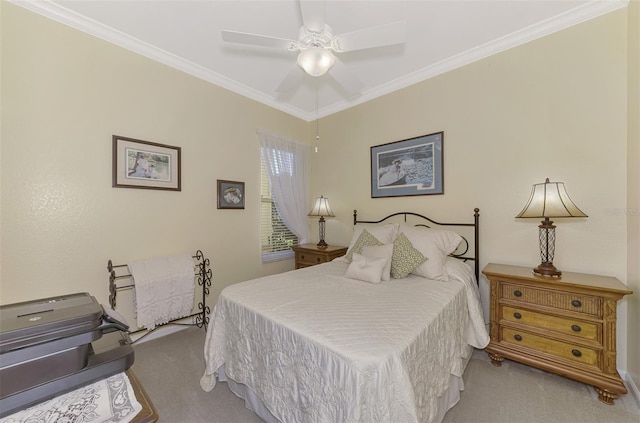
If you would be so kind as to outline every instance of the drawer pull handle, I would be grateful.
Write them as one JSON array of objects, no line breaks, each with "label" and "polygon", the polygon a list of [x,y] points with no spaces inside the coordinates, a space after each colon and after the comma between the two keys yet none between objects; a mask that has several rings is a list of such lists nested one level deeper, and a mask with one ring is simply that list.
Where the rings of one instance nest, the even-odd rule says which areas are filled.
[{"label": "drawer pull handle", "polygon": [[581,307],[582,304],[581,301],[577,300],[572,300],[571,303],[573,307]]},{"label": "drawer pull handle", "polygon": [[514,316],[517,319],[521,319],[522,317],[521,313],[517,312],[516,313],[515,311]]},{"label": "drawer pull handle", "polygon": [[516,341],[520,341],[522,340],[522,336],[518,334],[516,334],[515,336],[514,334],[514,338]]},{"label": "drawer pull handle", "polygon": [[300,256],[302,261],[303,260],[305,259],[305,256],[303,255]]},{"label": "drawer pull handle", "polygon": [[319,257],[317,257],[317,262],[321,262],[321,258]]},{"label": "drawer pull handle", "polygon": [[514,290],[514,294],[516,297],[520,297],[522,296],[522,292],[520,290],[516,290],[515,292]]},{"label": "drawer pull handle", "polygon": [[571,329],[575,332],[579,332],[581,331],[581,327],[579,325],[575,325],[575,324],[571,326]]},{"label": "drawer pull handle", "polygon": [[574,349],[570,352],[572,352],[572,356],[573,355],[576,357],[581,357],[582,354],[580,350]]}]

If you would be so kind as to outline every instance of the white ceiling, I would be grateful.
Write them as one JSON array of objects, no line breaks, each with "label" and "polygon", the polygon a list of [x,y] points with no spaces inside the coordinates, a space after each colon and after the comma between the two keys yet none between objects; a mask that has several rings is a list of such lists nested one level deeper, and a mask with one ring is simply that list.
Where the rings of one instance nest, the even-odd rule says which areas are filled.
[{"label": "white ceiling", "polygon": [[222,42],[222,29],[296,39],[302,23],[297,0],[222,1],[218,0],[50,0],[10,0],[19,5],[78,29],[308,121],[334,113],[496,53],[626,6],[629,0],[391,0],[325,1],[325,22],[338,34],[402,20],[407,21],[408,39],[405,44],[337,54],[364,84],[362,91],[349,97],[329,74],[316,78],[305,75],[301,84],[290,93],[279,95],[274,90],[296,63],[297,53]]}]

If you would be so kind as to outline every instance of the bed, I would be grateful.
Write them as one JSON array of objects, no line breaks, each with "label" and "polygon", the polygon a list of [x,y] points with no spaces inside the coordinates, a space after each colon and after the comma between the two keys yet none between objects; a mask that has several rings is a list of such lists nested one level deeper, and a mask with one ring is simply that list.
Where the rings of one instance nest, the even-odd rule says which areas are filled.
[{"label": "bed", "polygon": [[[420,214],[408,212],[395,213],[376,221],[359,220],[354,210],[354,232],[346,255],[331,262],[231,285],[222,290],[208,329],[204,348],[206,367],[200,382],[203,389],[210,392],[218,381],[227,381],[231,390],[244,399],[248,407],[268,422],[438,422],[457,401],[463,388],[462,375],[474,348],[484,348],[489,341],[479,302],[478,279],[478,209],[474,209],[474,223],[439,223]],[[454,228],[472,232],[460,235]]]}]

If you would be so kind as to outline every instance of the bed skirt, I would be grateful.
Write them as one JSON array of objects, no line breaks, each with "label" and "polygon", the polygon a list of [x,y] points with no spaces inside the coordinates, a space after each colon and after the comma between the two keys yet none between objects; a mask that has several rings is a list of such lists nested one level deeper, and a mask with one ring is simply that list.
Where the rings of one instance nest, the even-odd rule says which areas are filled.
[{"label": "bed skirt", "polygon": [[[262,402],[255,392],[249,387],[226,377],[224,364],[217,371],[217,378],[219,382],[227,382],[229,389],[237,396],[241,398],[245,401],[245,407],[253,412],[267,423],[281,423],[269,410]],[[447,412],[459,402],[460,398],[460,392],[464,390],[464,383],[462,377],[458,377],[454,375],[450,375],[448,390],[441,395],[438,399],[438,414],[432,423],[441,423]],[[464,364],[465,369],[472,355],[470,355]]]}]

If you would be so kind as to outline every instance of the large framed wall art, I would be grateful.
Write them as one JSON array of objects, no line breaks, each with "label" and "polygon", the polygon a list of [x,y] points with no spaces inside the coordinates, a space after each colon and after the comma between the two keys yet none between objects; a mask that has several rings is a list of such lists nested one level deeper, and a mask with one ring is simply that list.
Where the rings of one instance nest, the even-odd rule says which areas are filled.
[{"label": "large framed wall art", "polygon": [[114,135],[113,140],[113,170],[112,179],[113,187],[170,190],[181,191],[181,148]]},{"label": "large framed wall art", "polygon": [[443,143],[444,131],[431,134],[371,147],[371,198],[440,194],[444,194],[443,149]]}]

